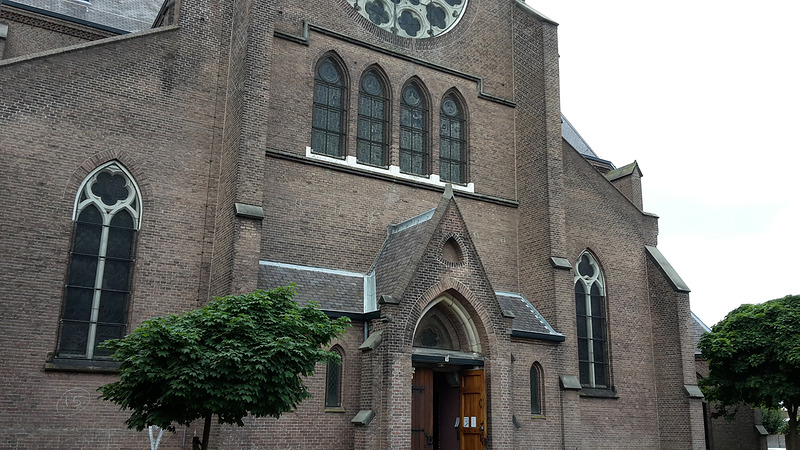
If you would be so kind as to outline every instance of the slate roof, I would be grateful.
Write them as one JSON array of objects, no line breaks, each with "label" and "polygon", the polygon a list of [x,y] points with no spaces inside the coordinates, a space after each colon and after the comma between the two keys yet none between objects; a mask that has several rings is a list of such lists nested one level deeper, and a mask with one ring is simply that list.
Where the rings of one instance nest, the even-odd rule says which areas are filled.
[{"label": "slate roof", "polygon": [[[351,313],[364,313],[364,275],[352,272],[268,261],[260,261],[258,287],[263,290],[295,283],[297,293],[294,299],[303,305],[311,300],[316,300],[322,310]],[[498,291],[496,295],[502,309],[513,312],[514,316],[512,330],[523,333],[525,337],[552,340],[563,340],[564,336],[554,330],[529,301],[520,294]],[[396,242],[398,248],[402,248],[412,242],[423,227],[418,223],[400,231]],[[395,267],[391,263],[396,262],[387,257],[385,262],[388,268]]]},{"label": "slate roof", "polygon": [[268,289],[295,283],[297,293],[294,299],[302,305],[311,300],[316,300],[322,310],[355,313],[364,313],[364,275],[352,272],[337,270],[281,263],[270,261],[260,261],[258,287],[262,289]]},{"label": "slate roof", "polygon": [[600,158],[578,132],[565,116],[562,113],[561,117],[562,121],[562,138],[565,140],[585,158],[599,162],[607,165],[612,169],[616,168],[610,161]]},{"label": "slate roof", "polygon": [[98,25],[125,32],[133,32],[151,28],[164,0],[94,0],[90,1],[72,0],[3,0],[2,3],[18,7],[91,26]]},{"label": "slate roof", "polygon": [[377,295],[393,295],[400,296],[405,287],[401,285],[408,276],[405,270],[412,270],[414,265],[408,263],[418,254],[420,250],[425,248],[433,231],[431,219],[437,209],[433,209],[396,225],[389,225],[387,238],[373,266],[375,277]]},{"label": "slate roof", "polygon": [[562,121],[562,137],[574,148],[580,153],[585,156],[589,156],[594,158],[598,158],[598,156],[588,144],[581,136],[574,127],[562,113],[561,117]]},{"label": "slate roof", "polygon": [[512,327],[512,331],[520,332],[529,335],[525,337],[537,337],[548,340],[564,341],[564,335],[555,331],[544,318],[528,300],[522,294],[499,291],[495,293],[502,309],[506,311],[511,311],[514,315]]},{"label": "slate roof", "polygon": [[[427,247],[447,205],[452,199],[452,188],[448,186],[439,205],[435,208],[398,224],[389,225],[386,239],[369,273],[363,274],[339,270],[305,266],[269,261],[260,261],[258,286],[263,289],[284,286],[290,283],[296,284],[296,300],[302,304],[312,299],[317,301],[323,310],[351,313],[364,313],[368,303],[370,311],[375,308],[374,296],[389,295],[399,302],[404,293],[418,262]],[[498,291],[495,295],[502,310],[513,313],[512,336],[561,342],[566,338],[555,330],[522,294]]]},{"label": "slate roof", "polygon": [[691,314],[692,320],[692,330],[694,347],[695,355],[701,355],[701,351],[699,349],[697,345],[702,335],[707,332],[712,330],[706,325],[692,312]]},{"label": "slate roof", "polygon": [[604,175],[609,181],[613,181],[620,178],[630,175],[636,170],[638,171],[640,176],[642,175],[641,170],[638,165],[639,164],[635,161],[631,163],[622,167],[611,170]]}]

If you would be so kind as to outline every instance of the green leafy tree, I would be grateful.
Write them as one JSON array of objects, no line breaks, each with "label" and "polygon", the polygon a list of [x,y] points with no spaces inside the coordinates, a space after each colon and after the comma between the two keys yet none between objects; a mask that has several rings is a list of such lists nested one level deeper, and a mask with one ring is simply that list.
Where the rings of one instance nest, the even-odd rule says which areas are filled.
[{"label": "green leafy tree", "polygon": [[249,414],[259,417],[269,416],[277,418],[310,396],[302,378],[313,375],[316,363],[336,361],[338,354],[324,349],[334,337],[342,334],[350,324],[347,318],[330,319],[312,303],[302,307],[292,300],[293,286],[235,296],[217,298],[201,309],[149,319],[123,339],[107,341],[104,345],[113,351],[113,358],[121,362],[120,380],[100,387],[102,398],[133,412],[125,424],[140,431],[151,424],[175,432],[175,424],[188,425],[197,419],[206,419],[202,447],[208,449],[208,438],[212,415],[217,415],[219,423],[243,425],[242,419]]},{"label": "green leafy tree", "polygon": [[707,398],[716,403],[715,417],[734,415],[737,406],[743,403],[762,408],[785,407],[789,415],[789,424],[786,440],[788,450],[800,450],[797,432],[800,397],[800,296],[788,296],[756,305],[743,305],[732,311],[708,333],[701,337],[699,347],[709,364],[710,375],[698,382]]},{"label": "green leafy tree", "polygon": [[782,413],[783,409],[776,409],[770,408],[762,410],[762,421],[765,428],[770,434],[785,434],[786,422]]}]

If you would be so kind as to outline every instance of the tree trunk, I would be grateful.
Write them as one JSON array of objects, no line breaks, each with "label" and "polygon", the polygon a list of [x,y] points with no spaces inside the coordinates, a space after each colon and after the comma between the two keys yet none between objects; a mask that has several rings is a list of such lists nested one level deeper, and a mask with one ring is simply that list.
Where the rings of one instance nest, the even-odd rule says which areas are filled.
[{"label": "tree trunk", "polygon": [[798,436],[798,405],[789,405],[787,409],[789,417],[788,430],[786,437],[786,446],[787,450],[800,450],[800,436]]},{"label": "tree trunk", "polygon": [[203,450],[209,450],[209,444],[208,446],[211,425],[211,421],[212,415],[210,411],[206,415],[205,419],[203,437],[202,446]]}]

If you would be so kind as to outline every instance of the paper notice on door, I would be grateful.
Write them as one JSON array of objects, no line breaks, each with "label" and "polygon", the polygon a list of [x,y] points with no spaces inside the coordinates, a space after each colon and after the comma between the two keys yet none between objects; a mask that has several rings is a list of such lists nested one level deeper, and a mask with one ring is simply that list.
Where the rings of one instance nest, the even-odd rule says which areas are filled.
[{"label": "paper notice on door", "polygon": [[466,428],[468,428],[470,425],[469,417],[465,416],[464,415],[463,426]]},{"label": "paper notice on door", "polygon": [[477,425],[476,416],[472,416],[471,419],[471,427],[473,428],[477,427]]}]

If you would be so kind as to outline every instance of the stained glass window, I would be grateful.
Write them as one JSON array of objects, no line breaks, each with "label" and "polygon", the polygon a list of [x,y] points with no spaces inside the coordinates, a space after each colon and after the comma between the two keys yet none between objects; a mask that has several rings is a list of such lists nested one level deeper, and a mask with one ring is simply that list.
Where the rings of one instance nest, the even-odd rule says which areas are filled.
[{"label": "stained glass window", "polygon": [[68,278],[60,324],[59,357],[92,359],[110,356],[107,351],[97,346],[105,340],[123,337],[126,325],[131,276],[133,266],[136,235],[140,222],[139,199],[138,191],[130,175],[116,163],[110,163],[94,171],[84,182],[78,194]]},{"label": "stained glass window", "polygon": [[414,83],[410,83],[404,87],[401,98],[400,137],[400,168],[401,172],[424,176],[428,174],[428,126],[427,121],[428,109],[420,87]]},{"label": "stained glass window", "polygon": [[441,181],[463,184],[467,183],[466,174],[466,164],[467,160],[466,147],[466,124],[462,107],[453,95],[448,95],[443,99],[440,115],[440,177]]},{"label": "stained glass window", "polygon": [[344,140],[346,120],[345,109],[346,102],[345,85],[341,68],[332,58],[325,58],[317,67],[315,78],[315,86],[313,103],[312,136],[312,152],[335,157],[344,157]]},{"label": "stained glass window", "polygon": [[590,253],[584,251],[575,267],[575,299],[578,342],[579,376],[581,384],[586,387],[597,388],[610,387],[607,331],[604,283],[602,273],[596,260]]},{"label": "stained glass window", "polygon": [[388,107],[387,91],[377,71],[371,70],[364,75],[360,85],[358,118],[357,159],[360,163],[383,167],[388,166]]}]

